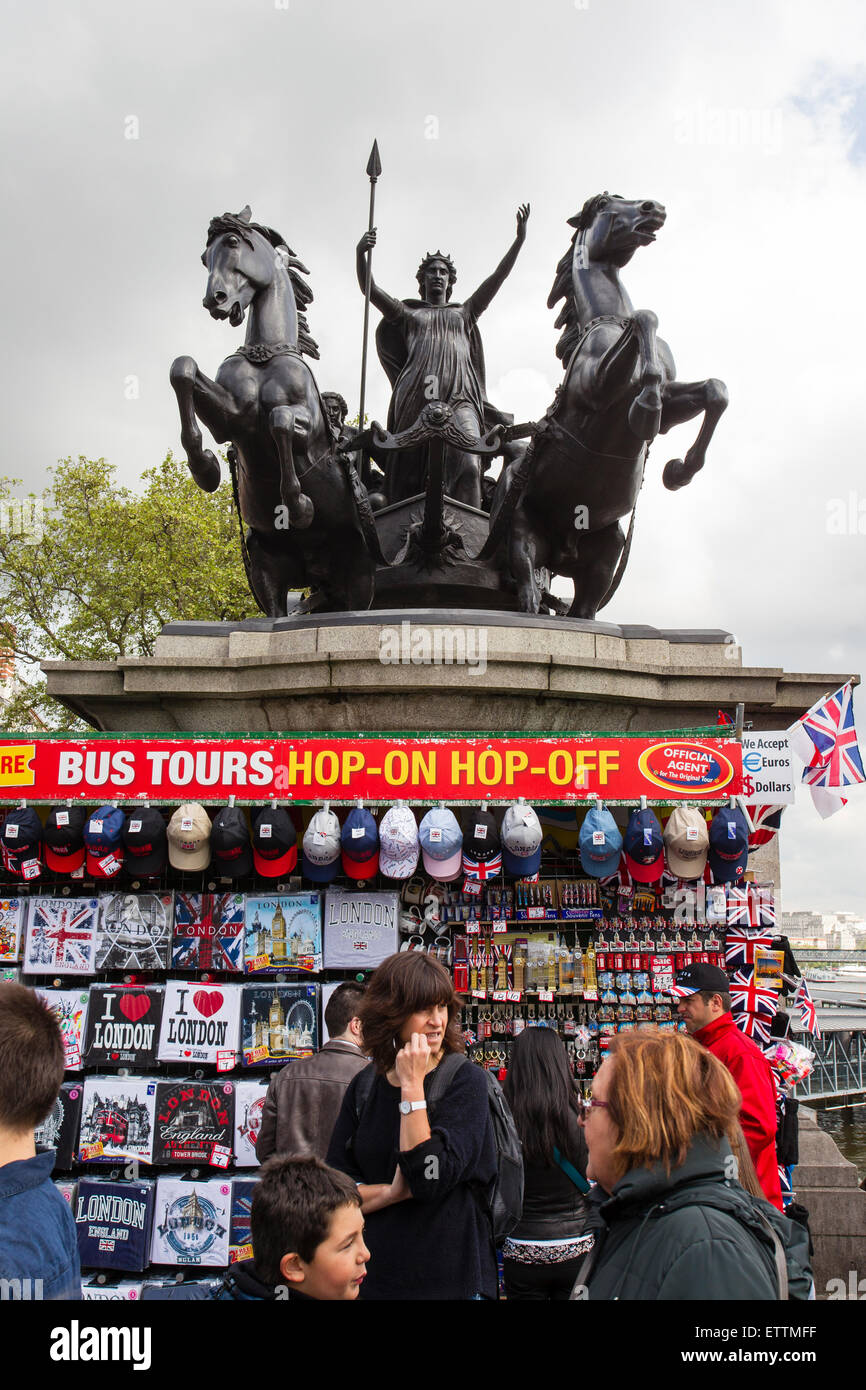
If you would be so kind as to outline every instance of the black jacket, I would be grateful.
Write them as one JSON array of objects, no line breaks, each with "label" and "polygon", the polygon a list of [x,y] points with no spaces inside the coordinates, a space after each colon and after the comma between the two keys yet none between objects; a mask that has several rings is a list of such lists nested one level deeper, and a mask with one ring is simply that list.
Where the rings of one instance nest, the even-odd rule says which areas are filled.
[{"label": "black jacket", "polygon": [[[547,1164],[529,1161],[524,1154],[524,1201],[520,1223],[511,1233],[511,1239],[533,1241],[570,1239],[586,1233],[586,1206],[584,1196],[564,1170],[557,1163]],[[569,1156],[581,1175],[585,1176],[587,1161],[586,1143],[582,1130],[575,1117],[569,1115]]]},{"label": "black jacket", "polygon": [[662,1165],[631,1170],[614,1188],[610,1197],[596,1186],[588,1197],[596,1212],[597,1239],[590,1269],[581,1271],[589,1300],[776,1301],[779,1297],[773,1245],[755,1213],[758,1208],[771,1223],[785,1246],[791,1299],[808,1299],[812,1283],[807,1233],[766,1202],[752,1197],[724,1175],[732,1160],[727,1140],[717,1145],[708,1137],[697,1137],[683,1164],[666,1175]]}]

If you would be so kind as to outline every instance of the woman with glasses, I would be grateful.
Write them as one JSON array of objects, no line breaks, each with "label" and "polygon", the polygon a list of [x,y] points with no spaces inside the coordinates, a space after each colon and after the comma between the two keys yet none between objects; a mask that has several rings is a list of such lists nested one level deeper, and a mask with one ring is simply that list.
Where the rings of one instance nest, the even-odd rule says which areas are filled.
[{"label": "woman with glasses", "polygon": [[523,1146],[524,1172],[524,1200],[521,1221],[503,1245],[503,1271],[507,1300],[567,1301],[583,1257],[592,1245],[593,1237],[587,1231],[586,1145],[579,1122],[579,1100],[563,1042],[554,1030],[533,1026],[518,1036],[512,1046],[504,1092]]},{"label": "woman with glasses", "polygon": [[782,1297],[808,1299],[811,1286],[807,1233],[764,1200],[750,1195],[737,1179],[739,1168],[730,1140],[736,1138],[741,1097],[726,1067],[688,1035],[651,1030],[617,1034],[594,1081],[592,1099],[584,1105],[582,1118],[589,1155],[587,1174],[597,1185],[589,1195],[601,1221],[594,1247],[578,1274],[572,1297],[594,1300],[776,1300]]}]

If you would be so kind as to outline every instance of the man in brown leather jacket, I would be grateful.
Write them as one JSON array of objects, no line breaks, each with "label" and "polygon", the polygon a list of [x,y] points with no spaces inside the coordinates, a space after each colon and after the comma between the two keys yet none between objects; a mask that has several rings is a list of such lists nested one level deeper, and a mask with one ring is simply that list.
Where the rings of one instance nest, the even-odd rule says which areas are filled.
[{"label": "man in brown leather jacket", "polygon": [[262,1163],[273,1154],[314,1155],[324,1160],[346,1089],[355,1074],[369,1064],[361,1049],[358,1010],[365,988],[357,983],[348,982],[338,986],[329,999],[324,1016],[329,1039],[317,1056],[285,1065],[271,1080],[265,1102],[261,1126],[256,1145],[257,1156]]}]

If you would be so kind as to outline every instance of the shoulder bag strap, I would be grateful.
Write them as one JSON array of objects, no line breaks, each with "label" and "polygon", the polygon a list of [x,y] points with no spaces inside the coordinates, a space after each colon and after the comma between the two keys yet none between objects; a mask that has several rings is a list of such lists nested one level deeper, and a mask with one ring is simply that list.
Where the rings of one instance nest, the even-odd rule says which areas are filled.
[{"label": "shoulder bag strap", "polygon": [[555,1162],[578,1189],[582,1193],[587,1194],[590,1189],[590,1183],[581,1175],[579,1171],[568,1159],[564,1158],[558,1148],[554,1147],[553,1154]]}]

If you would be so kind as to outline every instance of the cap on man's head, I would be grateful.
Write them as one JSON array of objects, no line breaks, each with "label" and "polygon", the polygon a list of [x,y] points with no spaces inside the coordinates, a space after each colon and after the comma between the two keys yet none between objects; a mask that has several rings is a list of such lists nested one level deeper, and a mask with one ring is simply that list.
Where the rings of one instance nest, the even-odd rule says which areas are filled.
[{"label": "cap on man's head", "polygon": [[684,998],[695,993],[706,990],[721,994],[729,993],[730,983],[727,973],[719,967],[704,963],[694,963],[677,972],[674,985],[669,992],[673,997]]}]

